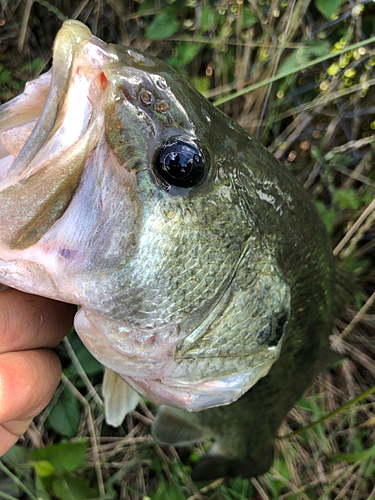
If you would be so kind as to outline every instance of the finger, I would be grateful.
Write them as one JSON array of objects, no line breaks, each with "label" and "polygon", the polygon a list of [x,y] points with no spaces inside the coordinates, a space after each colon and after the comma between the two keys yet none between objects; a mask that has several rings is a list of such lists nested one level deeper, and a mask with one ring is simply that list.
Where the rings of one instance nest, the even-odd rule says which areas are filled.
[{"label": "finger", "polygon": [[52,351],[48,349],[40,349],[36,350],[7,353],[0,354],[0,424],[2,424],[16,420],[26,420],[31,419],[38,414],[49,402],[59,382],[61,374],[61,364],[57,355]]},{"label": "finger", "polygon": [[38,348],[41,347],[55,347],[69,331],[73,323],[74,315],[77,309],[76,306],[56,301],[35,295],[27,294],[13,289],[9,289],[0,293],[0,353]]},{"label": "finger", "polygon": [[25,421],[16,421],[10,422],[6,424],[0,425],[0,457],[10,449],[18,440],[21,435],[25,433],[33,419],[29,419]]}]

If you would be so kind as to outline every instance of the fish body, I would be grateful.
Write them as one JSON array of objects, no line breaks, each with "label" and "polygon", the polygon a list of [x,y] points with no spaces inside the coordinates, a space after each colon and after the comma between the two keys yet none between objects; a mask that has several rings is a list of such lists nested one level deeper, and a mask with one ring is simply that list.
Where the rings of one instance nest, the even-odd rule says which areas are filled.
[{"label": "fish body", "polygon": [[197,465],[196,479],[240,474],[248,477],[265,472],[271,465],[274,435],[283,418],[309,385],[317,371],[332,327],[335,270],[328,236],[313,204],[295,177],[240,126],[211,105],[175,71],[160,60],[129,48],[103,43],[78,21],[67,21],[56,37],[53,70],[28,85],[23,94],[0,108],[1,155],[0,166],[0,282],[18,289],[81,305],[75,319],[76,330],[94,357],[119,375],[139,393],[162,406],[155,419],[153,434],[159,442],[184,445],[213,434],[217,442],[212,452]]}]

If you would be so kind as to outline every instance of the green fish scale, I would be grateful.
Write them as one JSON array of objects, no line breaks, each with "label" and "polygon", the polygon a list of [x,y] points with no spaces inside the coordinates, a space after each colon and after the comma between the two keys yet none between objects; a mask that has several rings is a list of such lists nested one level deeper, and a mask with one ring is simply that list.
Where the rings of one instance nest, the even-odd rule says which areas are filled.
[{"label": "green fish scale", "polygon": [[[263,363],[275,358],[278,351],[257,338],[260,331],[265,328],[272,328],[273,318],[283,312],[289,316],[290,302],[290,292],[284,278],[272,263],[270,255],[264,249],[262,255],[263,261],[254,262],[250,255],[254,254],[250,250],[244,257],[231,284],[227,299],[221,306],[220,312],[204,332],[203,336],[189,346],[189,338],[180,344],[174,369],[168,376],[181,379],[188,374],[188,378],[194,380],[211,379],[218,373],[229,375],[248,370]],[[259,253],[260,249],[251,248]]]},{"label": "green fish scale", "polygon": [[206,305],[215,298],[220,288],[234,271],[244,249],[251,232],[249,225],[241,217],[241,213],[235,203],[229,211],[227,200],[222,200],[213,193],[208,199],[197,197],[193,198],[188,206],[177,199],[172,203],[161,203],[154,205],[152,213],[148,214],[139,241],[136,258],[121,270],[115,280],[122,285],[109,305],[111,318],[122,319],[126,310],[126,318],[129,323],[152,329],[165,324],[180,322]]}]

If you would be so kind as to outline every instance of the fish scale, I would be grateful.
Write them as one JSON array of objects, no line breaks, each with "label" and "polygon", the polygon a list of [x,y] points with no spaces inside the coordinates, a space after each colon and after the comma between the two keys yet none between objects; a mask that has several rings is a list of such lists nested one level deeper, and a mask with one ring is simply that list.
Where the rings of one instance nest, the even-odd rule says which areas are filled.
[{"label": "fish scale", "polygon": [[[218,204],[216,212],[211,215],[216,223],[211,230],[211,220],[205,214],[205,221],[198,220],[198,225],[208,228],[204,231],[192,230],[187,235],[183,228],[190,223],[188,213],[177,226],[169,217],[160,229],[158,206],[154,210],[143,232],[144,236],[141,241],[137,260],[131,263],[130,268],[121,280],[122,287],[119,294],[124,290],[123,297],[116,296],[116,301],[111,312],[115,318],[117,314],[115,308],[123,308],[126,303],[128,318],[137,324],[141,324],[144,313],[148,326],[153,327],[163,323],[168,323],[173,316],[173,322],[177,322],[196,309],[204,301],[211,300],[215,295],[218,285],[233,267],[237,261],[242,251],[242,246],[231,238],[231,252],[221,250],[228,243],[222,239],[216,242],[215,253],[212,252],[212,233],[216,232],[217,219],[221,216]],[[233,231],[233,219],[229,219],[221,230],[220,235]],[[243,223],[238,230],[241,242],[249,230]],[[196,271],[194,276],[190,281],[184,271],[193,267]],[[177,275],[168,272],[171,260],[179,271]],[[153,265],[151,269],[148,265],[149,254],[153,254]],[[160,231],[168,235],[168,241],[160,238]],[[208,257],[214,266],[204,265]],[[186,301],[186,294],[193,294],[190,301]],[[170,301],[170,294],[174,292],[174,301]],[[183,276],[184,290],[180,285]],[[127,286],[127,280],[131,281],[131,285]],[[197,260],[202,263],[197,266]],[[199,206],[195,213],[199,213]]]},{"label": "fish scale", "polygon": [[[313,203],[295,177],[240,126],[216,109],[180,75],[162,61],[134,49],[103,43],[78,21],[65,21],[54,44],[53,69],[27,86],[23,95],[0,107],[0,130],[4,137],[0,145],[0,199],[3,207],[0,222],[0,281],[5,285],[79,305],[74,324],[84,344],[107,369],[103,390],[108,423],[120,425],[126,413],[135,407],[138,393],[160,405],[151,431],[158,442],[179,446],[211,436],[217,441],[209,454],[196,463],[193,479],[211,479],[225,475],[249,477],[264,473],[272,464],[274,436],[281,422],[323,366],[333,322],[336,273],[328,235]],[[31,121],[37,119],[36,127],[27,139]],[[124,398],[124,406],[119,405],[117,396]]]}]

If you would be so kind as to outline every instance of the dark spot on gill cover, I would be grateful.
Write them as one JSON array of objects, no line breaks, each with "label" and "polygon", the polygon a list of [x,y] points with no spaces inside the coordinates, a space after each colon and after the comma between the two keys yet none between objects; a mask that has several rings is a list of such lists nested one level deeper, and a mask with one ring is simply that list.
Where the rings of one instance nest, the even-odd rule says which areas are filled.
[{"label": "dark spot on gill cover", "polygon": [[271,318],[270,322],[267,326],[262,328],[258,333],[257,338],[261,345],[268,343],[268,346],[276,346],[279,342],[285,330],[285,327],[288,321],[288,315],[285,311],[275,318]]},{"label": "dark spot on gill cover", "polygon": [[274,346],[278,344],[284,332],[286,323],[287,323],[288,319],[288,315],[285,313],[283,314],[277,318],[276,323],[275,329],[268,342],[270,346]]}]

